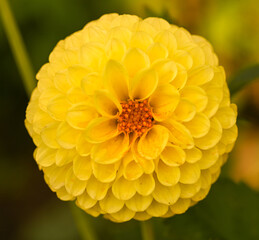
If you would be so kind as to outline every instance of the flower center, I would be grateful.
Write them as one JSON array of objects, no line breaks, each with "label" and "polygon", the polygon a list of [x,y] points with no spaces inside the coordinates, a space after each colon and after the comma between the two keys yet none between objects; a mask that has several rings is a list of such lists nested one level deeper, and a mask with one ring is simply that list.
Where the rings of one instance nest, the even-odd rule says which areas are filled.
[{"label": "flower center", "polygon": [[140,136],[150,128],[153,126],[154,121],[151,110],[148,104],[148,100],[141,101],[137,101],[129,100],[125,103],[121,103],[122,109],[122,113],[119,115],[118,120],[118,130],[126,133],[127,134],[134,132],[138,134]]}]

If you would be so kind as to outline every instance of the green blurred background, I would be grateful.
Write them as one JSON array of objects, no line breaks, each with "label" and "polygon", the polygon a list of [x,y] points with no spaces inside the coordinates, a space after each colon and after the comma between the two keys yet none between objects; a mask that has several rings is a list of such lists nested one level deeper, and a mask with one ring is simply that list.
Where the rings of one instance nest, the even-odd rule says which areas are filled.
[{"label": "green blurred background", "polygon": [[[185,27],[193,34],[202,35],[210,41],[219,57],[220,63],[225,67],[228,79],[240,69],[259,62],[259,0],[253,0],[146,0],[43,0],[9,0],[10,4],[22,34],[35,71],[48,61],[48,56],[57,42],[83,27],[86,23],[99,17],[105,13],[111,12],[136,14],[142,17],[154,16],[163,17],[172,23]],[[42,175],[32,157],[34,146],[25,129],[24,124],[25,111],[28,100],[5,34],[2,23],[0,23],[0,77],[1,81],[0,98],[1,107],[0,116],[0,132],[1,136],[0,153],[0,239],[15,240],[61,240],[80,239],[71,211],[69,204],[58,200],[55,194],[51,192],[45,183]],[[239,105],[239,139],[228,163],[224,168],[220,179],[213,187],[208,197],[186,213],[166,220],[160,219],[152,220],[158,239],[196,240],[200,239],[223,240],[233,239],[259,240],[259,85],[257,81],[236,96],[233,100]],[[91,217],[87,217],[95,229],[99,239],[141,239],[139,224],[135,221],[121,224],[114,224],[100,217],[96,219]]]}]

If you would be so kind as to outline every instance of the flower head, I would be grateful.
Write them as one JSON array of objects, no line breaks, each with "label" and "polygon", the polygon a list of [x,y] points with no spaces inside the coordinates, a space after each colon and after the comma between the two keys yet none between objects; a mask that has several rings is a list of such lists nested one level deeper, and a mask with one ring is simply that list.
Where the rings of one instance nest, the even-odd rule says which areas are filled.
[{"label": "flower head", "polygon": [[143,20],[135,16],[127,15],[108,14],[88,24],[81,30],[59,42],[50,55],[49,62],[42,67],[37,75],[38,84],[33,93],[26,112],[25,124],[37,147],[34,156],[50,188],[63,200],[76,200],[77,205],[93,216],[103,215],[113,221],[122,222],[132,219],[145,220],[154,217],[167,217],[185,212],[188,208],[204,198],[208,193],[212,183],[218,178],[221,168],[233,146],[237,136],[236,118],[237,112],[235,104],[231,104],[223,68],[218,65],[218,60],[211,46],[204,38],[192,35],[187,31],[158,18],[148,18]]}]

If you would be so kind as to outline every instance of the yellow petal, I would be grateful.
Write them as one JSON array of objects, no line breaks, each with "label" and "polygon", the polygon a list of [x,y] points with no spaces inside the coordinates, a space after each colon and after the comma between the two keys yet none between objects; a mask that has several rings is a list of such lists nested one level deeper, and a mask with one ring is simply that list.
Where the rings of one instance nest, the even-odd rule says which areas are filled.
[{"label": "yellow petal", "polygon": [[38,88],[35,88],[32,93],[30,101],[26,109],[26,120],[30,123],[34,122],[33,121],[34,115],[38,108],[38,99],[40,95],[39,90],[38,92]]},{"label": "yellow petal", "polygon": [[107,86],[107,87],[114,95],[119,101],[126,101],[128,98],[128,79],[126,71],[122,65],[118,62],[114,60],[109,60],[106,66],[104,76],[105,82]]},{"label": "yellow petal", "polygon": [[136,22],[133,26],[133,29],[132,30],[137,32],[139,31],[144,32],[148,34],[153,38],[156,33],[156,32],[152,25],[144,21],[140,21]]},{"label": "yellow petal", "polygon": [[57,128],[59,124],[56,122],[54,122],[47,125],[46,126],[46,127],[42,129],[41,133],[41,137],[44,143],[48,147],[56,149],[60,147],[59,146],[56,140]]},{"label": "yellow petal", "polygon": [[67,99],[69,103],[74,105],[79,104],[87,104],[89,102],[89,98],[81,88],[77,87],[78,88],[71,88],[67,93]]},{"label": "yellow petal", "polygon": [[138,220],[139,221],[145,221],[151,218],[153,216],[150,216],[150,215],[146,213],[146,211],[142,212],[136,212],[135,217],[134,215],[134,219]]},{"label": "yellow petal", "polygon": [[112,182],[115,178],[119,167],[119,163],[113,164],[99,164],[94,162],[92,163],[93,173],[97,180],[98,180],[101,182]]},{"label": "yellow petal", "polygon": [[176,203],[175,203],[171,206],[170,207],[171,211],[176,214],[181,214],[185,212],[189,207],[191,203],[191,201],[192,200],[188,199],[179,198]]},{"label": "yellow petal", "polygon": [[158,42],[162,44],[167,47],[168,50],[170,54],[173,54],[175,52],[177,48],[177,44],[176,39],[172,32],[170,31],[164,30],[166,31],[162,31],[157,34],[154,40],[156,41],[154,42]]},{"label": "yellow petal", "polygon": [[65,201],[70,201],[75,199],[75,197],[67,192],[65,188],[66,187],[63,187],[57,190],[56,191],[57,197],[62,200]]},{"label": "yellow petal", "polygon": [[86,191],[84,193],[77,197],[77,199],[76,204],[81,208],[85,210],[86,209],[92,208],[95,204],[96,204],[97,200],[91,198]]},{"label": "yellow petal", "polygon": [[175,215],[171,210],[169,207],[168,210],[166,213],[167,214],[162,215],[161,218],[169,218]]},{"label": "yellow petal", "polygon": [[72,66],[68,68],[69,79],[73,86],[77,87],[81,87],[82,81],[83,78],[90,72],[89,69],[84,68],[80,66]]},{"label": "yellow petal", "polygon": [[111,23],[111,26],[109,27],[113,28],[119,26],[125,27],[129,29],[131,29],[135,24],[136,23],[140,20],[140,18],[134,15],[124,14],[125,15],[120,15],[113,19]]},{"label": "yellow petal", "polygon": [[33,125],[26,120],[28,119],[25,119],[24,124],[25,122],[25,126],[29,134],[32,138],[33,141],[36,146],[38,146],[42,143],[42,139],[33,129]]},{"label": "yellow petal", "polygon": [[112,138],[117,135],[118,135],[117,125],[117,121],[116,119],[112,119],[105,117],[101,117],[91,121],[88,125],[84,134],[86,140],[92,143],[98,143],[106,141]]},{"label": "yellow petal", "polygon": [[76,150],[80,156],[86,156],[90,155],[91,150],[94,144],[91,143],[87,141],[86,140],[83,134],[78,138],[78,140],[76,144]]},{"label": "yellow petal", "polygon": [[202,157],[202,151],[199,149],[195,147],[190,149],[185,149],[186,157],[186,162],[190,163],[194,163],[201,159]]},{"label": "yellow petal", "polygon": [[188,51],[188,53],[192,56],[193,62],[192,68],[194,68],[198,66],[206,64],[205,63],[205,55],[203,51],[198,45],[194,44],[190,44],[190,46],[186,47],[185,48],[186,51]]},{"label": "yellow petal", "polygon": [[140,164],[135,161],[131,152],[130,152],[124,156],[123,161],[123,175],[125,178],[126,179],[131,181],[137,179],[143,174],[143,170]]},{"label": "yellow petal", "polygon": [[68,193],[69,193],[74,196],[76,196],[81,195],[85,190],[87,181],[82,181],[77,178],[74,174],[72,168],[67,172],[65,182],[65,187]]},{"label": "yellow petal", "polygon": [[194,138],[199,138],[204,136],[209,132],[210,128],[210,121],[206,115],[202,113],[197,113],[192,120],[189,121],[184,123],[185,127],[189,128],[188,129],[191,133]]},{"label": "yellow petal", "polygon": [[189,149],[193,147],[194,145],[194,141],[190,132],[184,125],[174,120],[168,120],[162,124],[170,131],[170,134],[169,141],[176,145],[177,145],[185,149],[185,148]]},{"label": "yellow petal", "polygon": [[40,91],[41,92],[46,91],[44,90],[52,88],[54,87],[53,80],[54,74],[55,74],[52,68],[52,64],[48,63],[44,64],[36,75],[36,79],[38,80],[40,79],[42,80],[38,82],[38,86],[37,87]]},{"label": "yellow petal", "polygon": [[100,201],[99,204],[101,208],[105,213],[109,213],[109,214],[118,212],[119,211],[123,208],[124,204],[124,201],[117,199],[113,194],[111,190],[107,193],[107,194],[105,198]]},{"label": "yellow petal", "polygon": [[72,149],[67,150],[67,149],[60,148],[57,150],[56,157],[56,165],[59,166],[63,166],[73,161],[76,155],[77,154],[75,150],[70,150]]},{"label": "yellow petal", "polygon": [[192,39],[192,35],[185,29],[181,27],[179,28],[175,30],[177,31],[174,31],[174,36],[176,37],[178,48],[180,49],[185,47],[189,45],[188,44],[193,41]]},{"label": "yellow petal", "polygon": [[139,49],[133,48],[134,49],[130,49],[128,53],[126,55],[123,61],[123,63],[127,70],[130,77],[134,77],[139,71],[145,68],[149,67],[150,63],[148,56],[147,57],[146,53]]},{"label": "yellow petal", "polygon": [[174,53],[176,54],[171,55],[171,58],[176,62],[180,64],[187,70],[189,70],[192,66],[193,65],[193,61],[192,56],[186,51],[182,50],[178,50]]},{"label": "yellow petal", "polygon": [[129,210],[125,205],[124,208],[122,208],[119,212],[113,213],[111,215],[113,221],[118,222],[123,222],[131,220],[134,217],[135,213],[136,212]]},{"label": "yellow petal", "polygon": [[178,120],[184,122],[190,121],[194,116],[196,112],[196,108],[194,104],[193,104],[188,100],[184,99],[180,99],[179,103],[176,108],[174,112],[174,115],[177,121]]},{"label": "yellow petal", "polygon": [[59,95],[52,99],[51,99],[47,106],[47,110],[51,117],[52,117],[56,120],[64,120],[66,116],[67,112],[68,109],[70,105],[69,104],[67,101],[66,97],[63,95]]},{"label": "yellow petal", "polygon": [[160,43],[153,43],[155,44],[151,45],[147,51],[149,58],[151,63],[155,61],[156,60],[160,59],[164,59],[168,57],[168,51],[165,46],[164,46]]},{"label": "yellow petal", "polygon": [[195,141],[195,145],[201,149],[204,150],[214,147],[219,141],[221,139],[222,133],[222,129],[221,125],[217,119],[216,118],[212,118],[211,121],[211,126],[209,132],[204,136],[200,138],[196,138]]},{"label": "yellow petal", "polygon": [[218,151],[217,146],[216,146],[212,148],[207,150],[202,151],[202,157],[197,163],[199,164],[199,168],[202,169],[207,169],[211,167],[219,158],[219,154]]},{"label": "yellow petal", "polygon": [[116,61],[121,61],[123,57],[125,54],[126,50],[126,46],[124,42],[123,41],[116,38],[111,38],[107,43],[105,48],[106,54],[109,59],[118,60]]},{"label": "yellow petal", "polygon": [[138,143],[137,149],[140,154],[144,157],[148,159],[154,159],[158,157],[165,147],[168,141],[169,135],[168,130],[164,127],[159,125],[155,125],[148,131],[142,135]]},{"label": "yellow petal", "polygon": [[167,21],[161,18],[153,17],[149,17],[145,19],[142,21],[149,24],[157,31],[166,30],[170,28],[171,26]]},{"label": "yellow petal", "polygon": [[160,203],[168,205],[171,205],[175,203],[179,198],[181,191],[179,184],[177,184],[173,186],[165,186],[157,182],[156,185],[154,192],[152,194],[155,200]]},{"label": "yellow petal", "polygon": [[95,106],[98,112],[103,116],[110,117],[114,117],[120,113],[122,109],[120,104],[118,100],[110,94],[109,93],[108,91],[102,90],[97,90],[95,93]]},{"label": "yellow petal", "polygon": [[78,179],[83,180],[87,180],[91,177],[92,171],[91,160],[89,156],[85,157],[82,157],[78,155],[74,158],[73,165],[73,170],[74,174]]},{"label": "yellow petal", "polygon": [[156,173],[157,173],[157,177],[159,181],[162,185],[168,186],[172,186],[179,182],[180,176],[180,171],[179,167],[172,167],[167,165],[162,161],[160,160],[157,166]]},{"label": "yellow petal", "polygon": [[167,118],[173,113],[177,106],[179,101],[179,93],[175,87],[169,84],[165,84],[160,86],[156,89],[156,91],[151,96],[149,102],[150,105],[153,110],[155,120],[159,121],[163,121]]},{"label": "yellow petal", "polygon": [[194,104],[196,108],[196,111],[199,112],[203,111],[205,109],[208,102],[208,98],[206,93],[202,88],[195,86],[186,86],[186,87],[182,89],[181,93],[181,97],[184,98]]},{"label": "yellow petal", "polygon": [[205,66],[200,66],[192,69],[192,70],[188,72],[189,77],[188,78],[187,85],[202,85],[211,81],[214,75],[214,71],[212,67],[211,66],[203,65]]},{"label": "yellow petal", "polygon": [[200,191],[195,194],[192,198],[193,201],[198,201],[196,202],[203,200],[207,195],[209,193],[210,187],[209,187],[205,189],[200,189]]},{"label": "yellow petal", "polygon": [[83,43],[82,38],[82,31],[77,31],[79,32],[76,32],[65,39],[64,40],[64,49],[75,50],[75,51],[78,50],[78,47],[82,46]]},{"label": "yellow petal", "polygon": [[111,39],[117,39],[123,42],[126,46],[126,48],[129,44],[130,40],[132,36],[132,32],[126,27],[120,26],[119,26],[112,28],[109,32],[108,37],[109,41]]},{"label": "yellow petal", "polygon": [[170,60],[166,60],[162,59],[164,60],[157,61],[154,63],[153,68],[154,69],[157,71],[159,80],[159,84],[166,84],[172,82],[176,76],[178,71],[177,66],[175,62]]},{"label": "yellow petal", "polygon": [[227,129],[233,126],[236,122],[237,110],[233,107],[237,105],[231,104],[230,107],[223,107],[219,109],[215,115],[215,116],[219,121],[220,122],[223,129]]},{"label": "yellow petal", "polygon": [[134,181],[129,181],[124,178],[125,177],[120,177],[113,183],[112,187],[112,191],[114,195],[117,199],[123,200],[127,200],[131,198],[135,195],[136,192],[135,183]]},{"label": "yellow petal", "polygon": [[[213,177],[214,179],[213,174],[214,174],[220,171],[220,169],[223,163],[223,157],[224,155],[220,155],[222,156],[219,156],[218,160],[209,168],[208,169],[209,171],[212,175],[212,183],[213,181]],[[224,154],[226,155],[228,154]]]},{"label": "yellow petal", "polygon": [[192,198],[201,188],[201,180],[199,179],[196,183],[192,184],[180,184],[181,189],[181,193],[180,197],[185,199],[188,198]]},{"label": "yellow petal", "polygon": [[145,32],[141,31],[137,31],[135,32],[134,32],[129,45],[132,48],[138,48],[144,51],[146,51],[149,46],[153,44],[153,40],[151,36]]},{"label": "yellow petal", "polygon": [[109,188],[110,188],[110,184],[108,183],[103,183],[99,181],[92,175],[92,177],[88,180],[86,189],[87,191],[87,192],[92,199],[100,200],[104,199],[106,195]]},{"label": "yellow petal", "polygon": [[224,82],[223,89],[223,97],[221,102],[220,103],[220,107],[222,107],[229,106],[230,104],[230,93],[226,82]]},{"label": "yellow petal", "polygon": [[151,195],[147,196],[142,196],[136,193],[131,199],[127,200],[125,204],[126,204],[127,208],[135,212],[139,212],[144,211],[149,207],[153,199]]},{"label": "yellow petal", "polygon": [[207,40],[200,36],[196,35],[192,35],[192,38],[194,41],[196,43],[202,48],[205,54],[206,65],[207,64],[214,66],[212,65],[218,65],[218,60],[215,54],[214,53],[213,49],[211,45]]},{"label": "yellow petal", "polygon": [[157,202],[153,200],[152,204],[151,204],[147,210],[147,213],[154,217],[160,217],[166,214],[168,210],[168,205],[162,204]]},{"label": "yellow petal", "polygon": [[183,149],[175,145],[167,145],[164,150],[161,154],[160,158],[166,165],[171,166],[177,166],[182,165],[185,161],[186,155]]},{"label": "yellow petal", "polygon": [[223,95],[222,88],[209,88],[205,90],[207,91],[206,92],[208,97],[208,103],[206,107],[203,112],[205,114],[210,118],[216,113],[219,107],[219,105],[223,98]]},{"label": "yellow petal", "polygon": [[204,188],[208,188],[212,183],[212,179],[211,174],[209,170],[202,170],[201,173],[201,187]]},{"label": "yellow petal", "polygon": [[171,83],[177,90],[181,90],[186,84],[188,77],[188,75],[186,69],[181,65],[177,63],[176,62],[177,70],[178,68],[177,73],[177,74],[173,81]]},{"label": "yellow petal", "polygon": [[87,27],[82,30],[82,34],[83,42],[103,42],[105,41],[105,37],[106,31],[102,28],[98,26],[94,25]]},{"label": "yellow petal", "polygon": [[84,67],[91,68],[96,71],[100,71],[100,70],[102,67],[103,62],[101,62],[105,60],[105,54],[101,44],[96,42],[88,42],[90,43],[86,43],[80,50],[80,63],[82,63]]},{"label": "yellow petal", "polygon": [[121,159],[128,150],[129,146],[129,139],[128,135],[124,135],[123,133],[111,139],[99,144],[94,145],[94,146],[91,153],[91,158],[92,158],[94,162],[102,164],[109,164],[114,163]]},{"label": "yellow petal", "polygon": [[95,109],[91,106],[83,104],[79,104],[72,106],[68,111],[66,116],[66,120],[70,126],[76,129],[85,129],[90,121],[98,117],[98,114]]},{"label": "yellow petal", "polygon": [[141,100],[145,99],[151,96],[157,87],[158,83],[158,77],[156,72],[152,69],[148,69],[143,71],[142,71],[137,75],[135,77],[132,81],[130,85],[130,96],[132,99],[136,99]]},{"label": "yellow petal", "polygon": [[143,169],[144,173],[149,174],[150,174],[154,171],[155,167],[154,161],[150,159],[145,158],[141,156],[137,149],[138,143],[139,140],[136,140],[136,142],[132,143],[132,148],[131,148],[133,155],[134,160],[141,165],[142,169]]},{"label": "yellow petal", "polygon": [[100,75],[94,72],[95,73],[90,73],[85,76],[82,80],[81,83],[81,87],[84,92],[89,96],[94,95],[95,91],[101,87],[102,85],[102,79]]},{"label": "yellow petal", "polygon": [[62,94],[55,88],[48,88],[44,90],[39,97],[39,106],[43,111],[47,111],[47,107],[50,101],[51,100],[57,97],[58,96],[62,96]]},{"label": "yellow petal", "polygon": [[69,80],[69,77],[67,69],[63,70],[62,70],[56,73],[53,80],[54,80],[54,84],[57,89],[62,92],[65,93],[70,89],[72,85],[71,84]]},{"label": "yellow petal", "polygon": [[155,187],[155,181],[152,175],[153,174],[143,174],[136,182],[135,186],[136,190],[139,194],[143,196],[147,196],[151,194],[153,191]]},{"label": "yellow petal", "polygon": [[75,147],[78,139],[81,133],[81,132],[70,127],[66,122],[62,122],[57,129],[57,141],[61,147],[65,148],[66,149],[71,149]]},{"label": "yellow petal", "polygon": [[[227,86],[226,87],[226,89],[228,89],[227,85],[225,85],[226,84],[226,80],[225,82],[226,77],[224,69],[222,66],[215,66],[213,67],[214,73],[213,79],[209,82],[205,84],[203,86],[205,90],[212,88],[220,88],[222,92],[222,89],[223,85]],[[229,98],[229,93],[228,96]]]},{"label": "yellow petal", "polygon": [[47,168],[45,168],[43,169],[44,173],[49,179],[49,183],[52,188],[56,190],[59,189],[65,185],[65,183],[66,175],[70,168],[71,169],[72,169],[70,164],[67,164],[67,165],[60,167],[56,167],[58,166],[53,165]]},{"label": "yellow petal", "polygon": [[94,217],[98,217],[102,212],[102,210],[101,210],[99,205],[97,202],[93,207],[88,209],[84,209],[84,211]]},{"label": "yellow petal", "polygon": [[226,145],[227,145],[231,144],[235,142],[238,134],[238,130],[236,125],[232,126],[232,127],[228,129],[224,129],[223,132],[221,142]]},{"label": "yellow petal", "polygon": [[64,40],[61,40],[56,46],[54,50],[51,53],[49,57],[49,61],[53,67],[56,71],[67,68],[72,65],[76,65],[79,64],[79,57],[78,50],[74,50],[66,49],[64,48],[65,42]]},{"label": "yellow petal", "polygon": [[196,183],[200,176],[200,169],[198,163],[192,163],[194,164],[186,163],[180,166],[180,168],[181,174],[179,182],[186,184],[191,184]]},{"label": "yellow petal", "polygon": [[41,166],[46,167],[50,166],[55,163],[56,150],[51,149],[43,145],[42,145],[36,149],[34,153],[34,157],[37,163]]}]

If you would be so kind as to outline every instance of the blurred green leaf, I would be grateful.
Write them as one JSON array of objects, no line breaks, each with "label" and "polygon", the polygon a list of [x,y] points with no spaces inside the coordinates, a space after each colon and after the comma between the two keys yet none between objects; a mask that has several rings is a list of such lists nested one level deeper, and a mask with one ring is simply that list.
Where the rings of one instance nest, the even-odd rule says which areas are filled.
[{"label": "blurred green leaf", "polygon": [[225,179],[218,181],[213,187],[207,198],[184,214],[183,215],[175,216],[170,219],[165,221],[164,239],[190,240],[188,239],[197,240],[244,240],[259,240],[259,193],[254,192],[243,184],[234,184],[232,181]]},{"label": "blurred green leaf", "polygon": [[253,81],[259,78],[259,64],[256,64],[241,70],[234,76],[229,80],[229,87],[231,95],[233,95],[237,93],[241,90],[247,85]]},{"label": "blurred green leaf", "polygon": [[70,210],[67,203],[59,201],[55,199],[54,201],[47,202],[42,208],[33,214],[30,219],[24,222],[20,229],[15,239],[26,240],[62,240],[81,239],[77,231],[75,223]]}]

